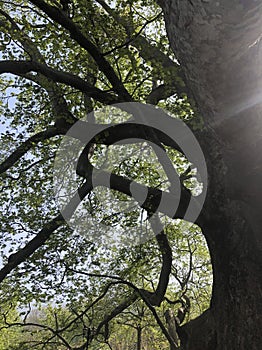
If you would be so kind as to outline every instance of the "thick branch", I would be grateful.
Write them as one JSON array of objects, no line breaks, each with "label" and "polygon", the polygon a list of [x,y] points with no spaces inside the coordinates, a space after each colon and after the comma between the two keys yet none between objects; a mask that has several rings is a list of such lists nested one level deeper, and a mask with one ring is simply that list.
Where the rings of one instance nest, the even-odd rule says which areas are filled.
[{"label": "thick branch", "polygon": [[[166,235],[163,228],[159,234],[156,234],[156,238],[162,257],[162,266],[158,284],[155,294],[157,298],[155,302],[158,307],[163,300],[168,286],[172,265],[172,251],[170,246]],[[159,232],[162,225],[158,216],[154,215],[151,220],[151,226],[154,232]]]},{"label": "thick branch", "polygon": [[[179,218],[183,219],[188,206],[189,202],[191,198],[191,194],[189,190],[182,190],[180,201],[176,212],[173,211],[173,205],[177,202],[177,198],[174,194],[162,191],[156,188],[152,188],[147,186],[142,185],[134,181],[124,177],[115,174],[111,174],[104,171],[99,170],[94,177],[96,186],[110,186],[111,189],[121,192],[135,199],[143,209],[153,213],[157,211],[161,212],[172,218]],[[141,202],[141,194],[148,193],[145,201]],[[195,198],[196,207],[197,205],[197,198]],[[110,183],[106,180],[110,177]],[[131,183],[132,185],[132,191],[131,188]]]},{"label": "thick branch", "polygon": [[[72,129],[70,132],[69,136],[81,140],[85,142],[89,135],[95,135],[90,141],[98,144],[111,145],[115,143],[122,144],[127,144],[136,142],[140,142],[140,140],[135,141],[134,139],[148,140],[154,142],[150,135],[148,135],[148,131],[149,127],[139,124],[133,122],[120,124],[95,124],[88,122],[81,121],[76,119],[77,125],[76,130]],[[24,142],[4,161],[0,165],[0,174],[6,171],[12,166],[29,150],[37,143],[48,139],[58,135],[65,135],[73,125],[69,123],[58,127],[50,127],[46,130],[38,133],[34,135]],[[156,133],[158,139],[164,144],[177,150],[183,154],[183,152],[174,140],[159,130],[154,129],[154,133]]]},{"label": "thick branch", "polygon": [[7,73],[11,73],[17,75],[24,76],[24,74],[31,72],[37,72],[43,74],[47,78],[55,82],[62,83],[75,88],[83,92],[88,96],[93,98],[105,104],[111,104],[123,101],[112,94],[103,91],[97,88],[90,85],[86,81],[79,77],[73,74],[57,70],[40,63],[31,61],[15,61],[7,60],[5,61],[0,61],[0,74]]},{"label": "thick branch", "polygon": [[105,75],[108,79],[116,93],[118,93],[126,102],[133,100],[121,81],[116,74],[114,70],[107,60],[104,57],[96,46],[85,36],[77,25],[61,11],[57,7],[49,5],[41,0],[31,0],[30,2],[37,6],[53,20],[69,31],[72,38],[91,55],[97,64],[99,68]]},{"label": "thick branch", "polygon": [[[123,135],[131,137],[132,131],[137,134],[133,136],[137,138],[140,131],[143,139],[150,139],[152,132],[148,136],[147,129],[142,125],[127,123],[124,124],[113,126],[109,130],[107,127],[93,138],[87,145],[79,158],[76,171],[78,175],[85,178],[89,178],[91,170],[92,172],[94,186],[105,186],[123,193],[135,199],[141,207],[152,213],[159,211],[167,215],[172,218],[184,218],[187,209],[191,199],[193,205],[198,213],[199,201],[198,197],[192,197],[191,192],[183,186],[179,189],[175,188],[170,192],[163,192],[156,188],[151,188],[140,184],[136,182],[118,175],[108,173],[102,170],[95,169],[90,162],[87,156],[90,145],[97,138],[98,142],[105,144],[108,139],[105,134],[109,134],[110,142],[112,143],[125,138]],[[85,140],[85,125],[83,122],[83,126],[81,129],[83,140]],[[79,132],[80,132],[79,128],[75,131],[76,136],[80,137]],[[176,210],[174,212],[175,203],[178,203]],[[142,196],[146,193],[146,199]],[[112,139],[112,134],[116,132],[113,138]],[[160,135],[164,135],[160,131]],[[181,190],[181,194],[180,196],[179,190]]]},{"label": "thick branch", "polygon": [[41,231],[31,240],[26,244],[26,246],[15,253],[10,255],[8,259],[8,263],[0,270],[0,282],[2,282],[7,275],[19,265],[29,257],[40,247],[41,247],[54,231],[63,224],[65,223],[65,221],[60,213],[58,216],[45,225]]}]

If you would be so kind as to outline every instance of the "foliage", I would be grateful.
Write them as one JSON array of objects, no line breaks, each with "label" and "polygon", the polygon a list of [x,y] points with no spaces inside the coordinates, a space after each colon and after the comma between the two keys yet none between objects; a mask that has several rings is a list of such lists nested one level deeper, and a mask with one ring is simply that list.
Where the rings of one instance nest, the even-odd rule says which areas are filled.
[{"label": "foliage", "polygon": [[[32,312],[20,321],[24,336],[20,340],[20,347],[33,343],[35,348],[62,349],[85,346],[84,329],[89,329],[92,349],[102,349],[107,342],[112,348],[130,348],[136,344],[136,331],[141,325],[143,347],[154,342],[163,349],[168,347],[165,335],[160,331],[159,322],[165,326],[164,311],[171,306],[176,311],[183,305],[181,298],[186,294],[191,301],[191,308],[187,312],[186,321],[191,319],[209,307],[211,277],[210,261],[205,242],[199,228],[178,220],[174,222],[165,216],[160,218],[165,225],[164,235],[169,241],[164,248],[156,241],[154,233],[148,222],[148,212],[138,206],[126,213],[113,211],[112,198],[125,202],[129,200],[125,193],[106,189],[91,191],[82,203],[95,222],[86,235],[70,228],[61,220],[53,192],[53,171],[55,155],[63,134],[79,119],[98,124],[116,123],[126,119],[123,114],[109,115],[89,114],[93,110],[116,103],[136,101],[158,105],[198,129],[202,121],[193,113],[179,66],[169,47],[160,8],[152,1],[91,1],[77,0],[70,2],[66,14],[59,1],[1,1],[0,9],[1,49],[1,119],[5,124],[1,138],[1,226],[2,263],[11,270],[1,270],[8,285],[8,292],[3,293],[3,303],[15,299],[19,304],[19,313],[31,302],[40,311],[33,317]],[[104,169],[124,178],[131,178],[144,185],[167,192],[171,185],[150,144],[145,142],[137,145],[106,145],[96,142],[91,159],[92,166],[97,167],[106,164]],[[100,240],[98,222],[110,227],[111,232],[117,230],[142,236],[151,230],[151,239],[138,246],[122,247],[116,243],[106,244]],[[154,295],[161,281],[160,272],[166,263],[163,258],[168,247],[172,247],[173,260],[171,272],[163,278],[170,278],[170,282],[160,300],[148,308],[145,295]],[[179,151],[164,146],[178,174],[182,177],[190,163]],[[198,191],[200,185],[193,171],[181,184],[189,191]],[[18,333],[10,328],[5,331],[11,345],[16,346]],[[108,322],[110,332],[108,340],[104,333]],[[9,322],[15,322],[17,315],[15,311]],[[84,180],[79,175],[77,181],[80,187]],[[98,239],[93,241],[89,238],[95,232]]]},{"label": "foliage", "polygon": [[0,349],[3,350],[10,350],[10,349],[14,350],[19,348],[21,337],[21,330],[16,327],[12,327],[8,326],[11,325],[15,323],[19,318],[19,314],[16,308],[16,305],[9,302],[10,303],[1,303],[1,307],[0,330]]}]

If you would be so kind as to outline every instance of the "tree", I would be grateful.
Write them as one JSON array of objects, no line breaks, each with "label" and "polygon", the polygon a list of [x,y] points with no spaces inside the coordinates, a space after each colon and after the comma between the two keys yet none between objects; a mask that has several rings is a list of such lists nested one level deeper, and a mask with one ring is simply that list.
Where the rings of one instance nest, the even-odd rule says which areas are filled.
[{"label": "tree", "polygon": [[0,349],[3,350],[10,349],[14,349],[12,350],[18,349],[18,347],[22,334],[18,328],[16,327],[10,327],[10,323],[11,324],[18,321],[16,320],[19,319],[19,315],[15,307],[15,305],[10,302],[8,303],[1,303],[1,308],[0,331]]},{"label": "tree", "polygon": [[261,63],[261,35],[262,7],[260,2],[235,0],[214,2],[210,1],[159,1],[164,9],[167,29],[172,47],[183,69],[187,85],[205,122],[205,129],[199,139],[208,164],[209,182],[208,194],[203,211],[203,222],[201,227],[209,245],[214,275],[214,284],[210,311],[181,329],[181,335],[185,349],[258,349],[261,345],[261,286],[262,280],[261,249],[261,161],[260,149],[261,145],[261,75],[259,71]]},{"label": "tree", "polygon": [[[0,281],[8,278],[10,289],[18,293],[21,302],[29,302],[35,299],[44,302],[56,292],[60,300],[76,310],[75,324],[78,328],[79,320],[88,326],[89,336],[77,349],[85,349],[95,337],[99,339],[110,322],[139,299],[143,301],[173,349],[177,346],[170,334],[164,320],[157,311],[165,303],[182,306],[173,318],[183,349],[243,349],[251,346],[256,350],[260,344],[259,297],[261,283],[260,224],[259,210],[261,206],[259,186],[260,157],[254,149],[259,143],[258,105],[259,87],[255,62],[259,57],[260,20],[261,6],[254,1],[212,2],[205,1],[171,2],[159,1],[164,11],[171,44],[176,56],[171,53],[162,22],[160,9],[154,2],[134,1],[72,1],[1,1],[0,20],[2,38],[1,85],[7,94],[3,96],[2,114],[8,127],[2,139],[2,160],[0,171],[3,175],[1,201],[5,202],[2,217],[3,267],[0,271]],[[104,132],[102,123],[122,122],[126,111],[119,111],[108,120],[89,112],[102,106],[135,101],[145,102],[164,107],[190,125],[204,151],[208,166],[209,184],[205,205],[196,223],[200,226],[208,243],[214,272],[214,281],[211,307],[195,320],[181,326],[189,307],[183,299],[192,283],[193,264],[191,245],[185,246],[190,258],[189,271],[182,270],[182,278],[178,273],[183,263],[183,247],[179,250],[182,262],[176,266],[172,260],[174,239],[172,235],[179,232],[165,216],[167,226],[160,230],[162,217],[154,214],[162,195],[172,196],[172,181],[164,171],[160,172],[145,159],[126,157],[119,166],[114,165],[110,186],[117,198],[123,201],[132,195],[130,173],[135,181],[143,180],[149,195],[142,205],[129,213],[111,213],[110,206],[100,208],[90,177],[101,159],[109,155],[114,143],[126,138],[142,138],[160,147],[176,166],[182,194],[178,209],[172,218],[183,218],[186,207],[194,192],[201,187],[197,179],[197,172],[189,168],[189,162],[175,143],[155,128],[141,127],[134,123],[125,128],[110,128]],[[85,118],[88,129],[96,131],[98,136],[91,140],[84,149],[77,163],[77,181],[79,188],[75,197],[83,203],[94,218],[127,228],[128,232],[143,232],[149,219],[156,243],[148,242],[142,247],[119,250],[112,247],[110,258],[116,262],[113,268],[103,256],[104,252],[97,243],[69,229],[53,198],[52,181],[54,157],[60,140],[79,120]],[[101,308],[94,322],[90,314],[102,298],[105,302],[110,290],[112,308],[106,313]],[[170,282],[178,281],[179,292],[170,290]],[[137,277],[142,273],[149,283],[145,286]],[[197,228],[184,225],[185,234]],[[208,271],[206,259],[201,265],[201,271]],[[153,164],[159,162],[166,171],[160,156]],[[156,274],[156,262],[160,261],[161,267]],[[55,329],[55,334],[61,335],[63,328]]]}]

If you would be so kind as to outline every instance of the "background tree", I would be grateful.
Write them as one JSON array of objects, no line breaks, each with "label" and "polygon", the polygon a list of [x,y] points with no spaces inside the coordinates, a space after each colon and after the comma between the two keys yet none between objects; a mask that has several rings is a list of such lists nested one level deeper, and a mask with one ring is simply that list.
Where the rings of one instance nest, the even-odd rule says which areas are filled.
[{"label": "background tree", "polygon": [[13,350],[18,349],[22,335],[21,330],[15,327],[9,327],[9,325],[15,323],[19,318],[19,314],[16,309],[15,298],[13,298],[13,300],[5,303],[1,303],[1,307],[0,330],[0,349],[2,350],[13,349]]}]

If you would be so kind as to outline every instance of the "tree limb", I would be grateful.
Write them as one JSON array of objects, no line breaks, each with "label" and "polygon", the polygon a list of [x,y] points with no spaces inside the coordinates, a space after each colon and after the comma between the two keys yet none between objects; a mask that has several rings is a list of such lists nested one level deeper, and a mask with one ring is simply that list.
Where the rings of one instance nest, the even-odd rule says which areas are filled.
[{"label": "tree limb", "polygon": [[56,7],[48,4],[42,0],[30,0],[30,2],[36,6],[49,16],[53,20],[64,28],[68,30],[72,38],[91,55],[101,71],[103,72],[108,79],[116,93],[128,102],[133,100],[121,81],[116,74],[114,70],[107,60],[104,57],[96,46],[85,36],[77,25],[61,11]]},{"label": "tree limb", "polygon": [[[59,88],[56,83],[52,82],[54,80],[51,80],[51,85],[49,79],[44,77],[34,76],[24,73],[22,74],[20,73],[21,76],[36,82],[42,86],[46,90],[49,95],[52,102],[53,110],[55,118],[57,125],[62,123],[67,125],[67,122],[73,122],[75,118],[69,110],[65,99],[62,92]],[[10,16],[2,10],[0,8],[0,12],[11,24],[10,34],[13,40],[18,40],[21,44],[26,53],[30,56],[33,65],[34,64],[40,63],[45,67],[46,65],[45,60],[43,56],[36,45],[26,33],[22,30],[20,28],[11,16]],[[67,118],[61,118],[61,112]]]},{"label": "tree limb", "polygon": [[157,233],[156,238],[162,257],[162,265],[158,285],[156,291],[152,294],[154,294],[154,305],[160,306],[160,305],[163,300],[165,296],[169,281],[171,271],[172,263],[172,250],[169,244],[168,238],[164,231],[164,229],[158,215],[153,215],[150,221],[153,231]]},{"label": "tree limb", "polygon": [[103,91],[98,88],[94,87],[89,84],[84,80],[76,75],[67,72],[59,71],[44,64],[38,62],[30,61],[18,61],[6,60],[4,61],[0,61],[0,74],[7,73],[11,73],[17,75],[23,76],[27,73],[32,72],[37,72],[43,74],[47,78],[55,82],[62,83],[69,86],[73,87],[83,92],[88,96],[93,98],[105,104],[111,104],[115,103],[122,102],[122,100],[112,94]]},{"label": "tree limb", "polygon": [[38,248],[42,246],[56,229],[65,224],[66,224],[66,220],[70,219],[74,212],[77,207],[85,197],[92,189],[91,180],[83,184],[62,211],[59,215],[45,225],[38,234],[25,245],[25,247],[19,250],[15,253],[10,255],[8,259],[8,263],[0,270],[0,282],[2,282],[7,275],[19,265],[32,255]]},{"label": "tree limb", "polygon": [[60,134],[57,128],[53,127],[50,127],[44,131],[38,133],[34,135],[25,141],[19,146],[16,149],[13,153],[0,164],[0,174],[4,173],[4,172],[12,167],[21,157],[37,143],[44,141]]},{"label": "tree limb", "polygon": [[[152,188],[147,186],[142,185],[134,181],[124,177],[114,174],[110,174],[104,171],[99,170],[95,178],[95,182],[97,186],[108,186],[108,182],[106,181],[110,176],[110,188],[117,191],[121,192],[133,198],[138,201],[139,205],[144,209],[150,212],[154,212],[158,211],[165,214],[171,218],[179,218],[183,219],[190,200],[192,196],[191,195],[190,191],[186,189],[182,190],[179,204],[177,209],[174,214],[172,204],[177,202],[177,198],[174,194],[162,191],[156,188]],[[139,193],[144,193],[147,192],[147,197],[145,201],[141,204]],[[132,184],[132,188],[136,188],[137,195],[131,192],[130,185]],[[196,207],[198,204],[197,197],[193,197]]]},{"label": "tree limb", "polygon": [[72,349],[72,348],[65,338],[56,330],[49,326],[31,322],[21,323],[23,322],[16,322],[10,323],[6,321],[5,320],[6,326],[1,326],[0,330],[13,327],[28,327],[30,326],[46,330],[52,333],[53,333],[54,337],[58,337],[61,341],[69,350]]},{"label": "tree limb", "polygon": [[176,93],[179,95],[187,94],[187,89],[184,83],[184,77],[179,65],[175,62],[167,55],[160,50],[155,46],[150,44],[148,40],[142,35],[140,33],[136,34],[135,29],[132,25],[127,19],[120,15],[113,9],[103,0],[96,0],[113,19],[120,25],[125,29],[128,38],[131,38],[133,34],[135,36],[131,39],[127,40],[126,45],[131,44],[138,50],[141,57],[146,61],[151,61],[154,68],[154,62],[157,62],[158,66],[160,63],[165,73],[159,76],[158,75],[158,79],[164,79],[165,83],[154,89],[150,93],[147,98],[147,103],[157,104],[159,100],[166,98],[175,94]]},{"label": "tree limb", "polygon": [[[140,296],[149,309],[152,313],[157,323],[161,329],[163,333],[171,345],[175,344],[170,336],[164,325],[158,315],[154,307],[151,303],[144,291],[136,287],[132,282],[126,281],[121,278],[117,276],[112,276],[95,274],[91,274],[79,271],[79,273],[86,275],[92,275],[98,277],[112,278],[120,281],[124,284],[132,288],[134,292],[129,298],[125,300],[120,304],[108,315],[105,318],[99,325],[96,330],[96,334],[100,334],[99,333],[102,327],[132,304]],[[86,346],[86,343],[79,347],[74,350],[84,350]]]}]

